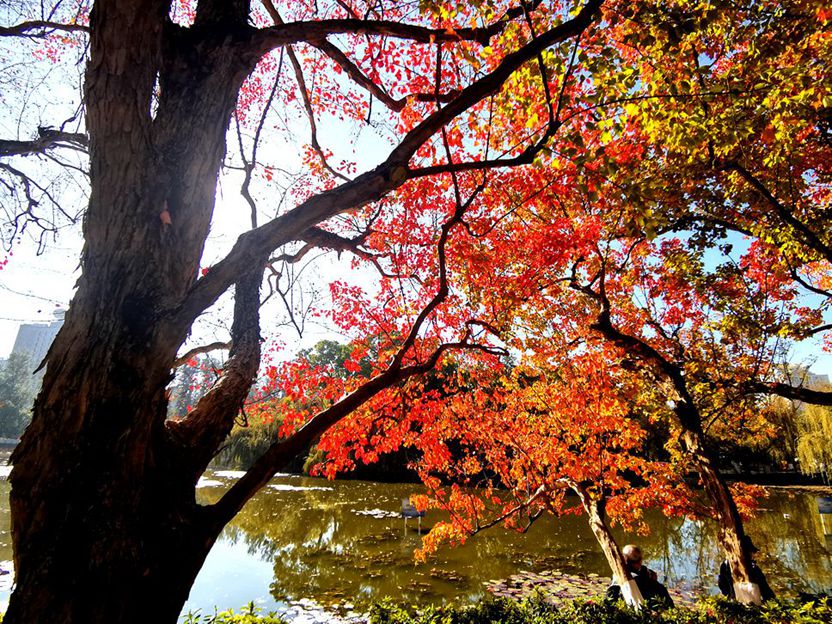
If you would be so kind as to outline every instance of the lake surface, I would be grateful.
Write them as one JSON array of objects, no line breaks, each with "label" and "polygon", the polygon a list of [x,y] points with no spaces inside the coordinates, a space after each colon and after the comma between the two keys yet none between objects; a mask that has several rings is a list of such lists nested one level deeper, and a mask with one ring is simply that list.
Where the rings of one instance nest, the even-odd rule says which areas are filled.
[{"label": "lake surface", "polygon": [[[421,545],[416,520],[409,520],[407,531],[399,514],[402,499],[421,489],[412,484],[383,484],[355,481],[329,481],[283,474],[259,493],[223,532],[192,589],[185,611],[213,612],[214,608],[238,608],[252,601],[269,610],[315,611],[316,606],[361,611],[371,602],[387,597],[422,604],[472,600],[483,595],[483,583],[524,571],[558,570],[571,573],[608,575],[608,569],[583,516],[541,519],[524,535],[496,527],[474,537],[462,547],[444,549],[424,563],[414,563],[413,551]],[[802,591],[820,592],[832,590],[832,515],[819,515],[816,496],[776,491],[761,503],[761,510],[747,527],[760,551],[757,558],[775,592],[786,595]],[[641,537],[618,535],[622,540],[640,543],[649,566],[669,585],[705,593],[716,592],[716,575],[721,557],[716,546],[713,523],[650,516],[651,535]],[[202,503],[214,502],[241,473],[209,471],[200,483],[199,496]],[[0,567],[8,569],[11,558],[7,481],[0,481]],[[7,603],[10,579],[0,575],[0,603]],[[439,512],[429,512],[423,522],[423,530],[443,518]]]}]

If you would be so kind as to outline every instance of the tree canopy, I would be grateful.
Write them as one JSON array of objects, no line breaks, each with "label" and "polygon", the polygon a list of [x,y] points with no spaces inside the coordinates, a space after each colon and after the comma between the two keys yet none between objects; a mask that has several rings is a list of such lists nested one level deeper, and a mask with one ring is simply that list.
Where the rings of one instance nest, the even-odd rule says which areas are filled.
[{"label": "tree canopy", "polygon": [[[749,580],[740,513],[706,446],[709,432],[756,432],[758,404],[769,394],[829,406],[832,394],[792,384],[776,374],[787,345],[829,339],[830,271],[830,13],[820,1],[752,2],[651,1],[299,2],[196,0],[4,2],[0,58],[10,68],[8,84],[21,97],[4,99],[6,119],[17,110],[16,135],[0,142],[7,248],[27,232],[38,242],[83,212],[81,276],[63,328],[52,347],[31,423],[14,455],[12,510],[17,584],[6,621],[141,621],[149,603],[172,622],[220,529],[283,464],[318,439],[338,457],[346,448],[373,454],[418,435],[428,461],[445,459],[438,416],[465,416],[460,431],[483,433],[473,379],[504,377],[493,418],[546,440],[551,468],[540,483],[605,481],[610,498],[631,496],[619,473],[671,474],[629,452],[642,437],[631,405],[667,421],[678,466],[695,468],[710,498],[735,580]],[[220,500],[202,507],[193,500],[196,481],[228,436],[260,370],[285,396],[277,438]],[[261,367],[263,331],[279,323],[300,331],[319,321],[349,337],[349,352]],[[173,371],[199,353],[221,349],[229,354],[217,381],[181,420],[166,419]],[[30,89],[44,66],[75,73],[84,61],[83,98],[62,111]],[[189,340],[204,319],[225,305],[232,309],[230,332],[204,345]],[[311,262],[323,251],[336,252],[341,274],[329,278]],[[578,460],[601,457],[601,472],[586,473]],[[563,444],[578,427],[586,452]],[[449,374],[449,385],[422,376],[438,367]],[[239,186],[239,199],[228,202],[226,192]],[[45,103],[26,115],[28,101]]]}]

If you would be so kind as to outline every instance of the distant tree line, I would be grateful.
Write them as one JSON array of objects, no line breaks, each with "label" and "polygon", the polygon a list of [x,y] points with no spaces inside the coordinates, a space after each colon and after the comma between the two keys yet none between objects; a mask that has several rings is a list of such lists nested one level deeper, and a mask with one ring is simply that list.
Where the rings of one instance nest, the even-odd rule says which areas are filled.
[{"label": "distant tree line", "polygon": [[33,374],[30,359],[25,353],[12,353],[7,361],[0,366],[0,438],[19,438],[25,428],[31,420],[31,411],[33,402],[40,385],[40,377]]}]

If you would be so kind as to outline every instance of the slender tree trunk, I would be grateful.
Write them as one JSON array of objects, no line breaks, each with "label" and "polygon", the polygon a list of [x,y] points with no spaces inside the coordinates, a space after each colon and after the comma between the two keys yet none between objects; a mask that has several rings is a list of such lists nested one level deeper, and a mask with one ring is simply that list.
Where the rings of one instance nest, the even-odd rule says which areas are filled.
[{"label": "slender tree trunk", "polygon": [[614,583],[620,587],[625,602],[638,611],[645,602],[635,581],[631,578],[621,551],[606,521],[605,501],[592,496],[587,490],[576,483],[572,488],[578,495],[587,514],[589,525],[610,567]]},{"label": "slender tree trunk", "polygon": [[669,380],[678,395],[674,410],[682,430],[685,450],[700,474],[703,486],[715,513],[719,529],[719,540],[732,571],[737,599],[742,602],[752,602],[757,603],[761,602],[759,587],[750,581],[751,554],[743,543],[744,532],[742,520],[728,486],[719,474],[715,462],[705,446],[701,415],[687,386],[687,381],[681,366],[667,359],[646,342],[622,332],[613,325],[610,312],[610,303],[605,294],[595,292],[591,288],[573,285],[577,289],[599,302],[602,307],[597,319],[590,327],[621,348],[639,357],[659,375]]},{"label": "slender tree trunk", "polygon": [[683,424],[683,441],[687,451],[697,469],[704,488],[716,517],[718,528],[718,539],[732,572],[736,597],[739,602],[760,604],[761,600],[759,585],[751,582],[751,555],[744,543],[744,526],[735,502],[727,484],[718,471],[713,460],[705,447],[700,427],[685,417]]}]

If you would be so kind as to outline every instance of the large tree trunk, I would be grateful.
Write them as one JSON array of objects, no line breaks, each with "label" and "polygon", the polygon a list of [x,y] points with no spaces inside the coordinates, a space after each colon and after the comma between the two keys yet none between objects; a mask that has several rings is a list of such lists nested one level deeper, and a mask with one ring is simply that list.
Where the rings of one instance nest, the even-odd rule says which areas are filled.
[{"label": "large tree trunk", "polygon": [[[37,514],[53,514],[53,518],[38,518],[35,526],[22,535],[16,523],[16,586],[4,622],[62,622],[175,623],[194,580],[215,538],[215,533],[207,531],[193,498],[163,486],[163,475],[147,484],[110,479],[114,466],[109,457],[100,462],[86,462],[75,471],[52,479],[53,490],[43,497]],[[29,509],[17,496],[14,503],[16,520]]]},{"label": "large tree trunk", "polygon": [[[90,138],[91,196],[84,223],[83,273],[63,326],[50,351],[41,392],[35,403],[32,420],[13,456],[11,504],[16,584],[4,622],[12,624],[39,622],[116,623],[175,622],[191,585],[222,526],[195,503],[195,485],[201,471],[232,424],[234,415],[256,372],[259,350],[256,324],[236,348],[245,352],[245,365],[235,369],[236,392],[215,393],[209,434],[198,439],[172,435],[165,423],[167,401],[165,394],[176,352],[186,337],[190,324],[171,320],[196,277],[213,209],[217,177],[225,152],[225,135],[240,84],[250,68],[218,45],[210,46],[196,35],[184,38],[165,20],[168,3],[155,0],[98,0],[91,18],[90,60],[86,78],[87,121]],[[255,263],[247,283],[247,305],[256,307],[260,274]],[[155,116],[152,108],[157,79],[162,93]],[[221,45],[235,45],[230,36]]]},{"label": "large tree trunk", "polygon": [[[136,335],[115,318],[102,323],[102,314],[84,305],[89,286],[85,279],[53,349],[41,393],[35,405],[33,420],[13,456],[11,504],[16,576],[16,584],[5,622],[174,622],[192,582],[219,530],[205,521],[194,499],[195,469],[188,469],[191,458],[172,444],[165,429],[165,386],[176,347],[145,349],[135,343]],[[101,348],[100,342],[113,341],[112,351]],[[99,341],[82,338],[92,335],[100,336]]]}]

